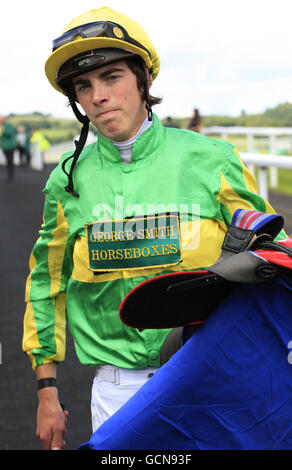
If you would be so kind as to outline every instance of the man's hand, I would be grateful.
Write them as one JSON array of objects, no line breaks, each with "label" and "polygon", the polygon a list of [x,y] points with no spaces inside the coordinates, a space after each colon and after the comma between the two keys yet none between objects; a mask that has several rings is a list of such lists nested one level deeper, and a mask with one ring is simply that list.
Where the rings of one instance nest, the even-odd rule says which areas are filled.
[{"label": "man's hand", "polygon": [[[37,415],[37,423],[36,434],[42,442],[44,450],[61,450],[65,445],[64,438],[66,434],[66,430],[68,411],[63,411],[58,400],[58,391],[55,386],[42,388],[38,392],[39,403]],[[50,377],[56,378],[56,364],[51,363],[38,366],[36,369],[36,375],[38,380]]]},{"label": "man's hand", "polygon": [[54,388],[41,389],[38,393],[39,397],[39,403],[37,417],[37,425],[36,434],[42,442],[44,450],[61,450],[65,445],[64,438],[66,434],[66,430],[68,411],[63,411],[57,397],[57,390]]}]

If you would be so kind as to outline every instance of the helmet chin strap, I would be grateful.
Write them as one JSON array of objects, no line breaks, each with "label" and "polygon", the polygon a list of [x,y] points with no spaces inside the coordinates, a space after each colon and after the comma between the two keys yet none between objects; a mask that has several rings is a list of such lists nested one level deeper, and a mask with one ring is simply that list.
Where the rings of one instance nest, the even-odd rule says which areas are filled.
[{"label": "helmet chin strap", "polygon": [[[145,102],[145,107],[148,113],[148,121],[153,121],[153,115],[152,108],[150,102],[149,92],[148,83],[144,83],[144,88],[142,98]],[[149,72],[148,73],[149,75]]]},{"label": "helmet chin strap", "polygon": [[[75,101],[70,97],[70,104],[77,119],[83,124],[79,140],[75,142],[76,147],[74,152],[71,156],[64,160],[62,164],[62,168],[63,172],[67,175],[68,179],[68,184],[65,188],[65,190],[75,197],[79,197],[79,194],[74,191],[73,173],[76,164],[81,152],[85,145],[88,136],[89,126],[89,120],[87,116],[80,113],[77,106]],[[69,172],[66,171],[65,166],[70,159],[73,159]]]},{"label": "helmet chin strap", "polygon": [[148,102],[147,100],[145,106],[148,113],[148,121],[153,121],[153,115],[151,106]]}]

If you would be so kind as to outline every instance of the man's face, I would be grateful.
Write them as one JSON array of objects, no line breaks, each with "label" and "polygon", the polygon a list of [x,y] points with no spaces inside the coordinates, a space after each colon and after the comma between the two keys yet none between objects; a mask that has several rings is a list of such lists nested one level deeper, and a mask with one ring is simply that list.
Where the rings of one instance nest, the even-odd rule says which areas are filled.
[{"label": "man's face", "polygon": [[124,141],[128,140],[136,134],[147,115],[144,103],[138,90],[136,77],[123,60],[112,64],[106,65],[83,74],[73,79],[74,88],[78,100],[88,117],[92,123],[102,135],[112,140],[119,141]]}]

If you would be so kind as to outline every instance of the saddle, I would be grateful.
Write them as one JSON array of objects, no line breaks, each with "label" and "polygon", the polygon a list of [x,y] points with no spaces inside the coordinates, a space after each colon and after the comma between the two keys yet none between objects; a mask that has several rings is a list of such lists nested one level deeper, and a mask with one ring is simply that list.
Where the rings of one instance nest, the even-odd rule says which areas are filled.
[{"label": "saddle", "polygon": [[139,330],[169,328],[174,329],[166,339],[161,352],[167,349],[167,358],[181,346],[184,332],[188,337],[202,325],[229,294],[236,284],[272,282],[283,275],[292,278],[292,238],[290,237],[277,241],[273,241],[285,225],[283,216],[239,209],[234,214],[230,225],[227,230],[223,243],[220,257],[214,264],[206,269],[170,273],[156,276],[146,280],[131,290],[121,303],[119,313],[121,321],[128,326]]}]

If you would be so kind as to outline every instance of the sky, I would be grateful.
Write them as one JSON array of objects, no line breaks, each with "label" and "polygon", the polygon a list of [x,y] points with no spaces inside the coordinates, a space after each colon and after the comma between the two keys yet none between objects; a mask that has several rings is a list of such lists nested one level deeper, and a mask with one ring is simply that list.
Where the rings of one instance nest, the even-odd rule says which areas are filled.
[{"label": "sky", "polygon": [[163,101],[154,110],[161,119],[167,116],[185,117],[191,115],[194,108],[199,108],[202,115],[218,114],[232,116],[238,116],[243,110],[247,113],[257,113],[285,102],[292,102],[292,51],[291,30],[292,6],[291,0],[194,0],[149,0],[142,2],[135,0],[52,0],[45,2],[38,0],[11,0],[2,4],[0,19],[0,49],[1,53],[0,80],[0,114],[40,112],[58,117],[69,118],[74,117],[65,97],[52,88],[45,75],[44,64],[51,51],[52,40],[61,35],[66,25],[75,17],[89,10],[108,6],[133,18],[146,30],[159,54],[161,62],[160,72],[152,87],[152,95],[162,97]]}]

